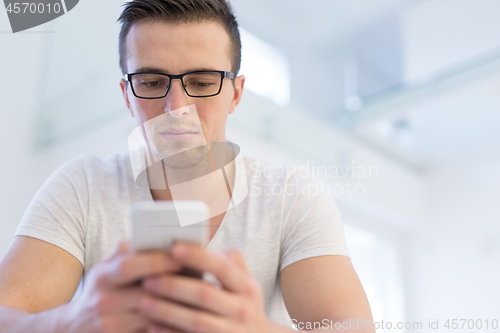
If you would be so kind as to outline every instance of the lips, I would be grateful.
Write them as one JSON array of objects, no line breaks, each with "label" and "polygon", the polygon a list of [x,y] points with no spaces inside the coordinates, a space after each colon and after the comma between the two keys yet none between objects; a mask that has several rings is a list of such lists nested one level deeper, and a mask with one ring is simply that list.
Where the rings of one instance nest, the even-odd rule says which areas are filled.
[{"label": "lips", "polygon": [[176,128],[171,128],[169,129],[164,131],[160,133],[166,140],[171,141],[189,141],[196,137],[199,133],[199,132],[190,129]]}]

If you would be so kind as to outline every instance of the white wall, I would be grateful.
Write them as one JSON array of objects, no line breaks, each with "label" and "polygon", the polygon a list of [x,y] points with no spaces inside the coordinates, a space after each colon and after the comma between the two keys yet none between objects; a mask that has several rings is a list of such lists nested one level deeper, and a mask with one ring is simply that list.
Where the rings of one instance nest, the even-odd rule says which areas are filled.
[{"label": "white wall", "polygon": [[[3,254],[28,202],[41,183],[36,180],[37,166],[34,161],[30,145],[33,134],[34,122],[36,118],[36,109],[40,79],[38,75],[41,64],[40,56],[44,35],[40,34],[26,34],[20,35],[0,34],[0,71],[4,77],[0,80],[0,151],[2,155],[0,166],[0,210],[1,214],[0,229],[0,253]],[[18,52],[19,48],[24,48],[24,52]],[[15,89],[15,87],[22,87],[22,89]]]},{"label": "white wall", "polygon": [[500,262],[500,215],[498,200],[500,196],[500,157],[496,151],[485,150],[482,158],[470,161],[465,158],[462,164],[449,165],[436,168],[429,177],[427,195],[432,225],[416,235],[411,245],[411,257],[407,258],[412,262],[413,292],[411,296],[414,300],[413,316],[423,319],[434,318],[444,319],[449,318],[488,319],[498,319],[500,308],[498,301],[500,297]]},{"label": "white wall", "polygon": [[0,71],[2,75],[0,82],[0,151],[2,155],[0,166],[0,258],[5,253],[15,230],[30,200],[46,178],[64,162],[83,153],[91,153],[101,156],[126,149],[127,137],[134,125],[127,113],[120,118],[97,127],[94,131],[82,137],[68,139],[66,143],[62,143],[47,151],[38,151],[34,150],[35,136],[35,124],[39,120],[40,104],[40,89],[44,83],[40,69],[43,65],[44,48],[48,34],[32,32],[13,34],[0,34]]},{"label": "white wall", "polygon": [[[434,150],[448,140],[450,144],[435,159],[424,179],[424,203],[428,208],[428,222],[424,228],[415,229],[405,245],[408,309],[409,320],[424,321],[439,319],[441,331],[446,319],[461,318],[498,320],[500,291],[500,213],[498,209],[498,199],[500,195],[500,142],[485,130],[493,125],[485,118],[480,118],[480,113],[486,110],[498,113],[498,104],[491,98],[482,98],[491,90],[494,97],[494,89],[479,85],[450,91],[451,99],[457,104],[444,116],[445,106],[441,105],[434,110],[423,108],[419,115],[444,138],[438,141],[429,130],[422,135],[429,141],[429,151]],[[491,52],[498,52],[500,47],[500,22],[497,15],[500,3],[494,0],[435,0],[425,2],[405,12],[402,16],[406,80],[424,79]],[[463,130],[452,131],[460,117],[461,106],[471,120],[464,123]],[[476,90],[483,96],[466,108],[463,99]],[[436,120],[436,114],[441,115],[441,121]]]},{"label": "white wall", "polygon": [[500,10],[500,2],[496,0],[433,0],[427,1],[404,12],[401,21],[403,25],[403,51],[405,55],[405,79],[409,81],[428,78],[442,71],[453,67],[460,63],[493,50],[500,48],[500,22],[497,17]]}]

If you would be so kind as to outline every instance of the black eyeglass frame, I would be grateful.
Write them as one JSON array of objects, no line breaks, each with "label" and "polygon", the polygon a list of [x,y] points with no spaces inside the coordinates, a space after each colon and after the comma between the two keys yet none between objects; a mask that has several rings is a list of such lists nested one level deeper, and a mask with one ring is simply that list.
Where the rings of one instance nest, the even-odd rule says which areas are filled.
[{"label": "black eyeglass frame", "polygon": [[[180,79],[182,85],[184,90],[189,97],[199,98],[212,97],[220,94],[223,84],[224,78],[234,79],[236,76],[236,74],[232,72],[211,70],[203,70],[201,71],[196,71],[188,72],[183,74],[175,75],[163,73],[149,72],[145,72],[129,73],[125,75],[125,81],[129,82],[133,93],[136,98],[147,99],[160,99],[166,97],[170,89],[173,79]],[[195,96],[189,94],[183,81],[183,78],[185,75],[199,73],[208,73],[219,73],[221,76],[221,81],[218,92],[211,95]],[[158,97],[142,97],[137,95],[134,89],[134,86],[132,82],[132,77],[139,74],[151,74],[167,76],[170,81],[166,92],[164,96]]]}]

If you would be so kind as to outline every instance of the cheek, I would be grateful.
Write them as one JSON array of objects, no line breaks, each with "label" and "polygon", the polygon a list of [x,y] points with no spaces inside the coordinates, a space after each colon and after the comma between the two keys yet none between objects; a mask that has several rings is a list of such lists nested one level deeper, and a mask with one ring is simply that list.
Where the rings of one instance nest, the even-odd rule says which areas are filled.
[{"label": "cheek", "polygon": [[211,139],[219,138],[224,131],[225,124],[228,113],[229,107],[227,102],[222,100],[218,100],[217,103],[209,103],[202,105],[197,105],[197,111],[206,136],[213,138]]},{"label": "cheek", "polygon": [[141,124],[153,118],[162,114],[162,110],[160,106],[152,100],[134,99],[130,104],[137,122]]}]

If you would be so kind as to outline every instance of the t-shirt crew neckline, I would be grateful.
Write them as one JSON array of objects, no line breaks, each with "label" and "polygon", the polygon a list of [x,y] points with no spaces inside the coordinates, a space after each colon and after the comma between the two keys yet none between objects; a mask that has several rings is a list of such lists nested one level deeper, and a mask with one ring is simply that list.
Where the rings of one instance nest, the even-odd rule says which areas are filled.
[{"label": "t-shirt crew neckline", "polygon": [[[221,228],[226,224],[227,224],[226,220],[228,219],[228,215],[230,214],[232,209],[236,209],[234,206],[231,210],[231,199],[228,204],[228,209],[227,209],[221,222],[216,231],[216,232],[207,245],[205,249],[209,250],[213,245],[211,244],[215,243],[215,239],[222,233]],[[231,193],[237,193],[241,185],[239,184],[242,180],[240,179],[241,175],[241,170],[236,157],[233,161],[235,166],[235,178],[233,190],[232,189]],[[148,201],[153,202],[155,201],[152,196],[151,189],[149,188],[145,188],[141,187],[142,190],[145,191],[145,195],[148,199]]]}]

